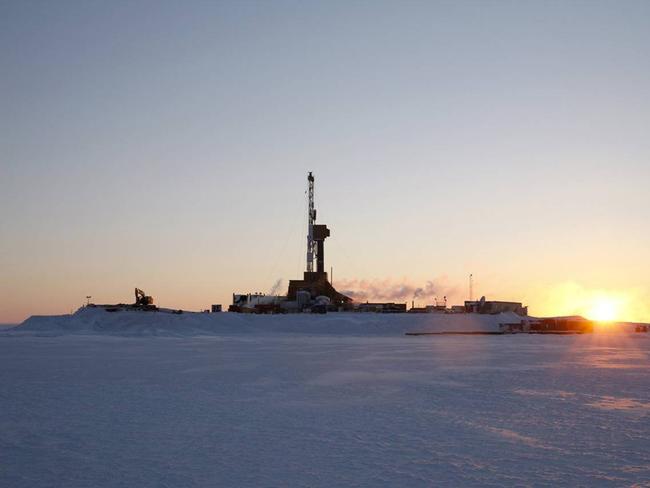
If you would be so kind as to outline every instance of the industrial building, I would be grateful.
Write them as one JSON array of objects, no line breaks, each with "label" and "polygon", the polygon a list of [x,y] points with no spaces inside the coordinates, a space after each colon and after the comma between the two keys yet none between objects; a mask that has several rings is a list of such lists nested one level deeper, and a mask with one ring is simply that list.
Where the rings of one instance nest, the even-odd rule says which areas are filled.
[{"label": "industrial building", "polygon": [[465,313],[493,314],[509,312],[513,312],[519,315],[525,316],[528,315],[528,307],[519,302],[493,301],[488,301],[483,297],[477,301],[464,301]]},{"label": "industrial building", "polygon": [[594,331],[594,322],[581,316],[566,316],[562,317],[553,317],[532,319],[530,323],[530,333],[588,333]]},{"label": "industrial building", "polygon": [[403,313],[407,312],[407,307],[406,303],[396,303],[392,302],[380,303],[376,303],[364,302],[366,303],[361,303],[355,306],[353,310],[359,312],[389,313]]},{"label": "industrial building", "polygon": [[286,297],[280,296],[266,295],[262,293],[250,293],[246,294],[233,294],[233,303],[229,307],[228,311],[231,312],[254,313],[282,313],[283,311],[280,306],[280,303],[286,300]]}]

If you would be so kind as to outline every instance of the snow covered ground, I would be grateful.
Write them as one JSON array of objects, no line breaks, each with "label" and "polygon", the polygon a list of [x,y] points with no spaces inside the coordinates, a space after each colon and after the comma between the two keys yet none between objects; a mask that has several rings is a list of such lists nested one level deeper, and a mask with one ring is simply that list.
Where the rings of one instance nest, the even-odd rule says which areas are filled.
[{"label": "snow covered ground", "polygon": [[[112,329],[88,317],[74,326],[59,319],[32,320],[16,331],[0,332],[0,487],[100,487],[283,486],[292,487],[373,486],[650,486],[650,334],[591,334],[579,336],[402,336],[409,320],[426,320],[411,316],[383,318],[370,327],[343,330],[336,316],[250,317],[222,314],[217,328],[209,315],[197,315],[184,333],[171,333],[171,326],[116,313]],[[332,333],[323,333],[323,324],[333,325]],[[295,333],[302,320],[304,333]]]},{"label": "snow covered ground", "polygon": [[505,313],[494,315],[464,314],[397,314],[351,313],[268,315],[225,313],[206,314],[202,313],[184,313],[179,315],[159,312],[123,311],[108,313],[102,308],[81,308],[74,315],[52,316],[33,316],[10,333],[15,334],[59,335],[78,334],[132,336],[183,336],[241,334],[268,334],[287,333],[339,335],[387,335],[398,336],[408,332],[454,331],[461,332],[498,332],[500,323],[520,323],[523,318],[513,313]]}]

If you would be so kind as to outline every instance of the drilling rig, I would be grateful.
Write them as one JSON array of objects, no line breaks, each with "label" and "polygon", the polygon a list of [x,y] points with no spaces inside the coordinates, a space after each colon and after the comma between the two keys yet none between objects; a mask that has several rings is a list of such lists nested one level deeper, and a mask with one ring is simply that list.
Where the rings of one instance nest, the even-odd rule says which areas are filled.
[{"label": "drilling rig", "polygon": [[[328,276],[325,270],[325,253],[324,242],[326,238],[330,236],[330,231],[326,224],[316,224],[316,218],[317,214],[314,202],[314,187],[315,179],[311,171],[307,176],[308,184],[308,219],[306,265],[306,269],[302,280],[290,280],[287,296],[289,300],[295,300],[297,291],[309,291],[312,298],[320,296],[328,297],[333,305],[342,305],[352,302],[350,298],[336,291],[328,280]],[[314,261],[316,261],[316,269],[314,272]]]}]

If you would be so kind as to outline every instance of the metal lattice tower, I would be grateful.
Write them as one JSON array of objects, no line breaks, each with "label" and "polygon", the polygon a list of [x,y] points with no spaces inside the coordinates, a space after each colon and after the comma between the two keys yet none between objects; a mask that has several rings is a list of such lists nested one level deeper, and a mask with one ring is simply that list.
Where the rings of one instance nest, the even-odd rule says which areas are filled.
[{"label": "metal lattice tower", "polygon": [[473,301],[473,274],[470,274],[469,277],[469,301]]},{"label": "metal lattice tower", "polygon": [[307,261],[306,272],[313,272],[313,264],[316,251],[316,244],[314,237],[313,229],[316,219],[316,211],[314,207],[314,178],[311,172],[309,172],[308,177],[308,223],[307,246],[307,252],[306,259]]}]

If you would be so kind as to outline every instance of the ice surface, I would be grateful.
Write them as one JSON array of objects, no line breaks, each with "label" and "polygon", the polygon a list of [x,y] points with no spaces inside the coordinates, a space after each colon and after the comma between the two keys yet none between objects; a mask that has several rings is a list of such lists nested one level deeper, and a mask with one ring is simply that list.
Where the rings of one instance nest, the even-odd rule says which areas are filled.
[{"label": "ice surface", "polygon": [[[650,342],[649,334],[592,334],[577,336],[540,336],[536,335],[407,337],[400,334],[412,320],[426,320],[415,316],[379,317],[378,334],[344,333],[334,317],[280,317],[291,321],[274,333],[267,333],[276,318],[232,316],[216,328],[211,315],[198,315],[188,337],[172,337],[167,326],[149,324],[144,313],[144,322],[136,320],[139,335],[158,334],[166,337],[127,337],[86,326],[84,334],[56,331],[57,336],[43,336],[42,320],[29,321],[22,332],[0,333],[0,487],[256,487],[409,486],[648,486],[650,475]],[[321,320],[340,328],[338,333],[321,334]],[[300,324],[320,333],[287,334]],[[114,313],[114,328],[129,317]],[[50,319],[50,325],[70,322]]]}]

